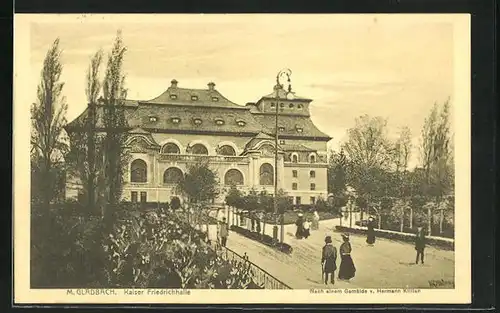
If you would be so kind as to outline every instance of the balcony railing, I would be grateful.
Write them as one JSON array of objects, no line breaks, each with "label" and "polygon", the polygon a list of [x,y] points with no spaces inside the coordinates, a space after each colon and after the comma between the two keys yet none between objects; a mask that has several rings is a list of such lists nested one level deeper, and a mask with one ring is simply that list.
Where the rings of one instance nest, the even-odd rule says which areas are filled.
[{"label": "balcony railing", "polygon": [[207,158],[209,162],[217,162],[238,163],[249,163],[249,158],[245,156],[234,156],[212,155],[203,155],[181,154],[160,154],[157,158],[161,161],[167,161],[190,162],[195,162],[199,160],[207,160]]}]

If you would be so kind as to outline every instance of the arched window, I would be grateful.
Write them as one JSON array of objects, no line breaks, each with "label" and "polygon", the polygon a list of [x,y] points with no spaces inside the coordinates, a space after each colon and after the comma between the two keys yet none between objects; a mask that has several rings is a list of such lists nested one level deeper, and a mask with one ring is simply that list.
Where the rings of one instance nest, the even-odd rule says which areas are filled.
[{"label": "arched window", "polygon": [[316,156],[313,154],[312,153],[309,157],[310,161],[310,163],[316,163]]},{"label": "arched window", "polygon": [[268,163],[265,163],[261,165],[260,170],[260,185],[273,185],[274,183],[274,170],[273,166]]},{"label": "arched window", "polygon": [[180,152],[180,150],[178,146],[174,143],[166,143],[162,148],[162,153],[171,154],[179,154]]},{"label": "arched window", "polygon": [[183,174],[181,170],[175,167],[172,167],[165,170],[163,177],[163,183],[166,184],[175,184],[179,183],[182,179],[183,178]]},{"label": "arched window", "polygon": [[232,146],[228,145],[222,145],[218,150],[218,154],[222,155],[231,156],[235,156],[236,154],[235,150]]},{"label": "arched window", "polygon": [[147,165],[144,160],[139,159],[135,159],[131,164],[131,182],[147,182]]},{"label": "arched window", "polygon": [[231,169],[227,171],[224,178],[224,184],[227,185],[243,185],[244,183],[243,175],[239,170],[235,169]]},{"label": "arched window", "polygon": [[191,153],[193,154],[204,155],[208,155],[208,151],[206,147],[202,144],[196,144],[191,147]]},{"label": "arched window", "polygon": [[298,163],[298,155],[294,153],[293,155],[292,153],[292,162],[294,163]]}]

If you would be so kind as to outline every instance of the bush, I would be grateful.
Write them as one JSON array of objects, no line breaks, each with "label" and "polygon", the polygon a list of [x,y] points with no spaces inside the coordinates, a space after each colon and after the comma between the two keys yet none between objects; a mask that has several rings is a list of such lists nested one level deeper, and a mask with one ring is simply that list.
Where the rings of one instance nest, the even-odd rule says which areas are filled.
[{"label": "bush", "polygon": [[[413,243],[415,239],[415,234],[414,236],[413,231],[408,233],[404,233],[392,231],[387,231],[375,229],[375,233],[377,237],[385,238],[395,240]],[[438,238],[431,238],[427,237],[425,242],[429,245],[435,246],[443,249],[450,250],[454,250],[454,241],[447,240]],[[346,226],[335,226],[337,232],[346,232],[356,234],[366,235],[367,229],[363,228],[350,228]]]},{"label": "bush", "polygon": [[233,231],[248,238],[259,242],[265,245],[273,248],[279,251],[287,254],[291,254],[293,250],[291,246],[285,243],[276,243],[272,237],[261,233],[253,232],[245,228],[240,227],[235,225],[233,225],[229,228]]}]

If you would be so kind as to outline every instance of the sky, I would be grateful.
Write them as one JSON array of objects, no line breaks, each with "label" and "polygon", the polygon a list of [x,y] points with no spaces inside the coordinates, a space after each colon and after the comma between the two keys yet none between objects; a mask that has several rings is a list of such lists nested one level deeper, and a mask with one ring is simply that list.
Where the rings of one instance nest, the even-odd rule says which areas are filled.
[{"label": "sky", "polygon": [[30,32],[31,60],[31,87],[34,103],[44,56],[52,43],[58,36],[63,50],[62,60],[64,67],[61,79],[65,84],[63,92],[68,104],[68,120],[75,118],[86,108],[85,75],[91,56],[99,49],[109,52],[117,31],[121,29],[127,51],[124,62],[129,99],[148,100],[159,95],[168,88],[173,77],[179,81],[179,87],[192,88],[207,88],[207,83],[213,81],[220,92],[229,99],[241,105],[256,101],[262,96],[271,92],[278,72],[285,67],[292,70],[292,86],[297,95],[313,99],[310,109],[311,118],[318,128],[333,137],[329,148],[337,149],[346,138],[346,131],[353,126],[356,117],[365,114],[387,118],[390,136],[395,137],[402,126],[408,126],[412,132],[414,147],[410,163],[414,167],[418,161],[418,143],[424,120],[435,102],[442,103],[453,96],[454,86],[453,60],[454,54],[453,25],[446,21],[397,18],[386,15],[198,15],[168,15],[147,19],[111,19],[77,16],[72,20],[59,21],[55,19],[31,24]]}]

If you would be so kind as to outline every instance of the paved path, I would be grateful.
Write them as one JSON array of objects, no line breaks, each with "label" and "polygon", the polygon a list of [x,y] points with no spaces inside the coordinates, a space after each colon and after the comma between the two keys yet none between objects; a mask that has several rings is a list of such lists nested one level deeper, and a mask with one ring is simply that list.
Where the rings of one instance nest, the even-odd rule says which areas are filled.
[{"label": "paved path", "polygon": [[[437,280],[454,281],[454,251],[440,250],[433,247],[427,247],[425,257],[426,265],[415,265],[415,251],[412,244],[378,238],[374,246],[368,246],[365,242],[365,236],[351,235],[351,242],[353,250],[351,254],[357,269],[356,276],[350,282],[336,281],[335,288],[429,288],[429,280]],[[334,226],[338,224],[338,219],[321,221],[319,229],[312,232],[308,239],[299,240],[294,237],[295,225],[285,225],[285,242],[293,247],[292,255],[287,255],[231,231],[227,246],[241,255],[246,252],[250,260],[276,277],[294,289],[306,289],[318,287],[324,288],[321,275],[321,251],[326,234],[332,236],[333,244],[338,248],[341,243],[340,233],[334,231]],[[265,230],[267,234],[272,235],[272,226],[268,225]],[[215,229],[210,229],[210,238],[216,235]]]}]

